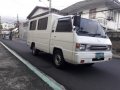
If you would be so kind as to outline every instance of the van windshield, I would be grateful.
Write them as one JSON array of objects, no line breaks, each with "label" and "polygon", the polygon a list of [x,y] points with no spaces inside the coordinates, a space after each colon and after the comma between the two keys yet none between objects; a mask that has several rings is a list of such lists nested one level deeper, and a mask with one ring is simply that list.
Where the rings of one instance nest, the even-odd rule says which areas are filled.
[{"label": "van windshield", "polygon": [[83,18],[81,18],[80,23],[81,21],[80,25],[80,29],[79,27],[76,27],[76,33],[81,36],[85,36],[98,37],[106,38],[107,36],[104,31],[101,25],[96,21],[91,20]]}]

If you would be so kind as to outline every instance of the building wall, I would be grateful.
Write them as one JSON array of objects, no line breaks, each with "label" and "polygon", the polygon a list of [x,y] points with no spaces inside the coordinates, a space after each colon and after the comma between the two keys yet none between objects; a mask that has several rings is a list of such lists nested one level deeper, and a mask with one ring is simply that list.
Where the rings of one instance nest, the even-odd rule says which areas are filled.
[{"label": "building wall", "polygon": [[49,10],[38,9],[33,15],[32,17],[36,16],[43,13],[47,12]]},{"label": "building wall", "polygon": [[7,29],[14,28],[16,26],[14,24],[4,23],[2,23],[2,25],[3,29]]},{"label": "building wall", "polygon": [[89,10],[85,10],[82,12],[86,14],[82,14],[82,17],[85,18],[89,19],[89,12],[88,14]]},{"label": "building wall", "polygon": [[116,12],[115,16],[114,17],[115,19],[107,22],[107,27],[112,29],[116,31],[120,30],[120,12]]},{"label": "building wall", "polygon": [[[116,31],[120,29],[120,13],[118,12],[117,11],[115,17],[114,15],[115,19],[116,20],[112,20],[108,21],[107,19],[109,15],[109,11],[104,11],[102,10],[106,10],[109,8],[106,7],[102,8],[104,7],[102,7],[96,8],[96,11],[102,11],[104,12],[97,12],[96,15],[96,20],[99,21],[99,22],[102,26],[106,28],[107,26],[107,30],[108,29]],[[82,17],[85,18],[90,19],[89,14],[90,9],[86,9],[88,10],[83,10],[83,14]]]},{"label": "building wall", "polygon": [[[107,12],[97,12],[96,15],[96,19],[102,18],[106,18],[106,16]],[[89,13],[90,9],[85,10],[81,11],[83,12],[82,17],[84,18],[91,19],[89,17]],[[100,11],[105,10],[108,8],[106,7],[104,8],[97,8],[96,11]]]},{"label": "building wall", "polygon": [[28,26],[28,22],[23,22],[25,23],[21,23],[19,26],[19,37],[24,40],[27,40],[27,36]]}]

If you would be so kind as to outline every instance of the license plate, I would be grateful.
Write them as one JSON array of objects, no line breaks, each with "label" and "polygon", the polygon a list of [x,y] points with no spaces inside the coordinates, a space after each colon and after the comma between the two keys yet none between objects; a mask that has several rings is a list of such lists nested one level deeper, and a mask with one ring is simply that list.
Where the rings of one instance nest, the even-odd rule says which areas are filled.
[{"label": "license plate", "polygon": [[96,53],[96,58],[99,59],[104,58],[104,53]]}]

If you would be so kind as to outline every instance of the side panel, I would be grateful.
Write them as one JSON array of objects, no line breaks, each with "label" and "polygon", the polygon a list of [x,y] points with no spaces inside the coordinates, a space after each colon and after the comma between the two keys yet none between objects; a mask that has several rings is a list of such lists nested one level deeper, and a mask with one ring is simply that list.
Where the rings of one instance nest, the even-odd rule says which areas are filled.
[{"label": "side panel", "polygon": [[36,48],[45,52],[49,53],[49,43],[50,33],[45,31],[38,31],[30,33],[30,36],[32,36],[31,39],[32,42],[36,42],[35,43]]},{"label": "side panel", "polygon": [[73,32],[66,33],[64,32],[56,32],[52,34],[51,37],[51,41],[50,45],[51,49],[51,53],[52,53],[52,49],[55,47],[60,48],[62,50],[64,57],[67,62],[73,63],[74,62],[73,59],[73,43],[74,45],[73,38]]},{"label": "side panel", "polygon": [[[49,47],[50,37],[52,25],[52,16],[50,15],[48,16],[44,16],[47,17],[48,17],[48,22],[47,29],[45,30],[37,30],[37,26],[36,25],[36,30],[29,30],[28,33],[28,41],[27,39],[28,44],[31,44],[31,42],[35,42],[35,47],[40,50],[45,52],[49,53]],[[41,18],[37,18],[37,22],[38,20],[39,19]]]},{"label": "side panel", "polygon": [[[74,41],[74,36],[73,31],[72,33],[72,28],[70,25],[69,19],[72,20],[69,18],[64,18],[60,19],[60,18],[56,20],[53,26],[54,33],[53,31],[51,35],[50,50],[51,55],[53,52],[54,47],[57,48],[61,49],[62,50],[65,61],[69,62],[70,63],[74,63],[73,57],[73,53]],[[65,31],[67,32],[61,30],[67,30],[65,29],[71,30],[71,31]],[[59,27],[59,29],[60,30],[62,31],[58,32],[58,27]],[[60,21],[60,24],[59,21],[60,20],[63,20],[63,22],[62,22]],[[66,22],[67,19],[69,21]],[[60,26],[58,25],[62,25],[63,26]],[[60,28],[60,27],[64,27],[62,28]],[[71,28],[69,29],[70,26]],[[65,23],[64,21],[65,20]],[[63,23],[63,25],[62,24]]]}]

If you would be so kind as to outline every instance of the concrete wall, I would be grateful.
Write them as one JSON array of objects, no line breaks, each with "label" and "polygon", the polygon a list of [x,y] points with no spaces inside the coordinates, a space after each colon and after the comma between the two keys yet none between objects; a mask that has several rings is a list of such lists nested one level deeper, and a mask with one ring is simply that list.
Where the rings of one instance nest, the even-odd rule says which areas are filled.
[{"label": "concrete wall", "polygon": [[[97,12],[96,14],[96,18],[106,18],[106,16],[107,12]],[[91,9],[86,9],[88,10],[83,10],[83,13],[82,17],[90,19],[89,18],[89,10]],[[100,7],[95,10],[98,11],[109,9],[106,7],[104,8]]]}]

